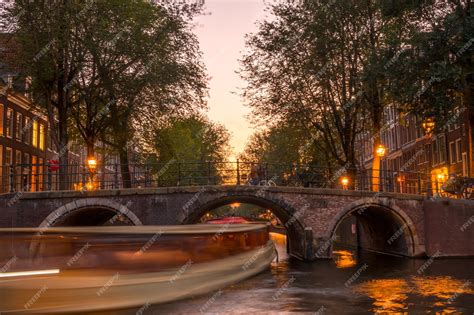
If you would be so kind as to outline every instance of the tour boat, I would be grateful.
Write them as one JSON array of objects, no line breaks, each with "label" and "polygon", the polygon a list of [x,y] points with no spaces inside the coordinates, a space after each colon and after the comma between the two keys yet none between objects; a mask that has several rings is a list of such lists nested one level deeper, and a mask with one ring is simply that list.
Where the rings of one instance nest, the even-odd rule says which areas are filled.
[{"label": "tour boat", "polygon": [[130,308],[172,301],[203,294],[220,289],[265,270],[275,258],[275,247],[269,238],[267,225],[247,224],[205,224],[199,225],[164,226],[133,226],[25,228],[0,229],[0,267],[0,313],[28,312],[39,313],[78,312]]}]

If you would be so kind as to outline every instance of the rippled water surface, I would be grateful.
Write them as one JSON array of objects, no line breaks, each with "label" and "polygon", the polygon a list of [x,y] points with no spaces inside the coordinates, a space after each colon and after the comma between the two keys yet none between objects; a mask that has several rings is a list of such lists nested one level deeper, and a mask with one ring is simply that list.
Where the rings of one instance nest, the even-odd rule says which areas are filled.
[{"label": "rippled water surface", "polygon": [[280,258],[279,262],[274,262],[270,269],[252,278],[207,295],[161,305],[146,306],[139,309],[116,311],[117,314],[154,314],[225,313],[283,313],[300,312],[318,314],[442,314],[474,314],[474,259],[435,259],[432,263],[422,259],[412,259],[369,253],[356,253],[346,249],[335,250],[334,259],[307,263],[287,259],[283,237],[276,237]]}]

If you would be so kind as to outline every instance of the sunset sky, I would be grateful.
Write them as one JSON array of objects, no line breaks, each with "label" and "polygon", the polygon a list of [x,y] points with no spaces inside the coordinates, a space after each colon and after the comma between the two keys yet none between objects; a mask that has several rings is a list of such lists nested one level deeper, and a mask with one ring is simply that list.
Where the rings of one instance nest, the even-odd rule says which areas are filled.
[{"label": "sunset sky", "polygon": [[254,22],[262,19],[265,15],[265,0],[206,0],[205,7],[208,14],[197,18],[195,31],[199,38],[210,80],[209,116],[211,120],[223,124],[232,133],[231,144],[235,153],[241,152],[248,137],[253,131],[245,116],[250,110],[243,105],[243,99],[238,95],[238,87],[243,87],[244,83],[235,72],[239,67],[238,60],[245,48],[244,41],[245,34],[258,30]]}]

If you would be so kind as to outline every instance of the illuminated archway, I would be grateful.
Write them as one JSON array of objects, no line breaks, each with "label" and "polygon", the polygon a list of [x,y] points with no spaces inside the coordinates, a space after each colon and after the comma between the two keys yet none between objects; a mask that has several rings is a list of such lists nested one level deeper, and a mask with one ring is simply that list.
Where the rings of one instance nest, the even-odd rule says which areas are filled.
[{"label": "illuminated archway", "polygon": [[89,198],[87,199],[80,199],[62,206],[48,215],[39,226],[41,228],[46,228],[52,226],[88,226],[111,225],[142,225],[142,224],[138,217],[124,205],[120,204],[108,199],[96,198]]},{"label": "illuminated archway", "polygon": [[[415,226],[409,217],[403,210],[396,207],[375,203],[364,203],[366,204],[353,205],[345,209],[333,220],[330,237],[335,241],[335,236],[341,224],[352,216],[356,218],[357,230],[359,234],[358,246],[363,249],[385,253],[402,255],[412,257],[416,255],[418,251],[417,249],[418,239]],[[332,242],[329,253],[332,253]]]},{"label": "illuminated archway", "polygon": [[194,206],[193,209],[189,210],[187,215],[182,222],[184,224],[195,224],[208,212],[223,206],[235,203],[243,203],[258,206],[262,208],[269,209],[280,221],[287,231],[287,235],[288,253],[292,256],[301,259],[306,258],[305,250],[307,246],[305,238],[305,228],[298,218],[297,212],[287,204],[282,204],[260,197],[254,196],[236,195],[234,196],[228,196],[216,199],[206,203]]}]

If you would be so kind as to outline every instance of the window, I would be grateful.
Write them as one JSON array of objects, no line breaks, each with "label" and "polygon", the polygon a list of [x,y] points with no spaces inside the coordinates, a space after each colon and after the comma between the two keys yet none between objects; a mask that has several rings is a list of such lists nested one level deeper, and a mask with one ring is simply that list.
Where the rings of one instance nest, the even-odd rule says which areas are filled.
[{"label": "window", "polygon": [[38,122],[35,118],[35,120],[33,120],[32,131],[32,146],[37,147],[38,147]]},{"label": "window", "polygon": [[462,164],[463,176],[466,177],[469,175],[468,172],[468,162],[467,153],[465,152],[463,153],[462,154]]},{"label": "window", "polygon": [[12,163],[12,149],[8,147],[6,147],[5,152],[5,160],[4,158],[5,165],[11,165]]},{"label": "window", "polygon": [[23,142],[26,142],[24,143],[29,144],[31,140],[31,120],[29,117],[25,117],[25,124],[23,136],[24,137]]},{"label": "window", "polygon": [[11,171],[9,166],[12,165],[12,149],[8,147],[6,147],[5,150],[5,154],[4,161],[5,167],[4,176],[6,177],[4,183],[5,181],[5,191],[10,191],[11,187],[10,186],[11,182],[10,179],[10,171]]},{"label": "window", "polygon": [[457,162],[462,162],[462,145],[461,140],[460,138],[456,140],[456,150]]},{"label": "window", "polygon": [[22,164],[22,152],[18,150],[16,150],[15,157],[15,164]]},{"label": "window", "polygon": [[42,150],[46,149],[45,148],[45,125],[43,124],[39,124],[39,148]]},{"label": "window", "polygon": [[12,137],[13,127],[13,109],[9,108],[7,108],[6,123],[6,136],[11,138]]},{"label": "window", "polygon": [[438,143],[436,138],[432,143],[432,164],[434,165],[438,164]]},{"label": "window", "polygon": [[37,161],[37,157],[33,155],[31,157],[31,191],[37,191],[38,183],[38,173],[37,168],[38,170]]},{"label": "window", "polygon": [[23,118],[21,113],[17,113],[16,117],[16,121],[15,136],[16,140],[21,141],[22,131],[22,118]]},{"label": "window", "polygon": [[38,164],[39,164],[37,169],[38,173],[38,190],[41,191],[43,190],[43,178],[44,170],[43,159],[41,158],[38,159]]},{"label": "window", "polygon": [[21,176],[22,172],[22,165],[21,167],[22,161],[22,152],[18,150],[16,150],[15,153],[15,164],[16,166],[15,175],[16,191],[21,191],[23,190],[21,186],[22,186]]},{"label": "window", "polygon": [[27,153],[24,154],[23,163],[25,164],[29,164],[30,162],[30,155]]},{"label": "window", "polygon": [[3,129],[4,119],[4,108],[3,104],[0,104],[0,136],[3,136],[4,132],[3,131],[4,127]]},{"label": "window", "polygon": [[456,158],[456,153],[455,142],[450,142],[449,144],[450,158],[450,162],[451,164],[455,164],[457,159]]},{"label": "window", "polygon": [[445,135],[440,135],[439,138],[438,142],[439,154],[439,163],[441,163],[441,164],[446,162],[446,140]]}]

